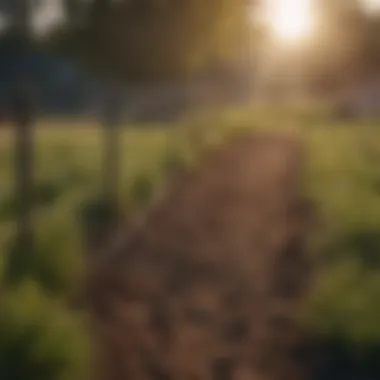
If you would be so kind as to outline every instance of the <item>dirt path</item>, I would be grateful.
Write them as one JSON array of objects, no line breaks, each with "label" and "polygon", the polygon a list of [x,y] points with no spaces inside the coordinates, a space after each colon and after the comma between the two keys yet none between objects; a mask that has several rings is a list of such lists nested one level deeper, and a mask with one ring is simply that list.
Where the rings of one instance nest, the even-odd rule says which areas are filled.
[{"label": "dirt path", "polygon": [[252,135],[232,142],[226,146],[206,154],[198,168],[172,183],[162,199],[148,214],[143,225],[131,233],[108,260],[102,263],[91,280],[89,299],[94,323],[93,327],[100,351],[96,373],[101,380],[143,379],[160,380],[195,379],[236,380],[255,379],[295,379],[303,377],[303,366],[298,355],[303,338],[296,320],[308,284],[309,266],[304,247],[308,230],[308,210],[299,192],[299,181],[304,157],[300,143],[292,137],[272,134]]}]

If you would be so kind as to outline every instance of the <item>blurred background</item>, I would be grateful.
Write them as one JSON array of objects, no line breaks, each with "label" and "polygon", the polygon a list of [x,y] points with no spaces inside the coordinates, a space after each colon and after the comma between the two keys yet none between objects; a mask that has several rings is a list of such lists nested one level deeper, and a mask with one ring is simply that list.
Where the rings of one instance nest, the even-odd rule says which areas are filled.
[{"label": "blurred background", "polygon": [[78,294],[90,255],[108,241],[108,234],[118,222],[132,217],[152,200],[165,179],[174,169],[188,166],[195,162],[201,149],[224,141],[242,132],[260,130],[295,130],[305,138],[309,157],[305,179],[305,191],[315,199],[324,226],[311,245],[317,274],[303,322],[314,335],[323,357],[315,371],[315,379],[379,379],[380,372],[380,235],[380,0],[1,0],[0,5],[0,159],[0,378],[7,380],[51,379],[82,380],[88,377],[91,344]]}]

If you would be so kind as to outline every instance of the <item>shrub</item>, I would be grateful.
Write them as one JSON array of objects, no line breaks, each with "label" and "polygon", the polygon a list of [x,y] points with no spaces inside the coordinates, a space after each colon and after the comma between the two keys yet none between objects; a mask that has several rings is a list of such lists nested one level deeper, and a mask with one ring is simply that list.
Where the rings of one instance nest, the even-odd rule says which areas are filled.
[{"label": "shrub", "polygon": [[86,336],[82,318],[68,311],[57,302],[49,298],[41,287],[34,280],[25,280],[17,288],[2,295],[3,299],[0,311],[0,371],[2,379],[43,380],[85,380],[87,375],[89,355],[89,341]]}]

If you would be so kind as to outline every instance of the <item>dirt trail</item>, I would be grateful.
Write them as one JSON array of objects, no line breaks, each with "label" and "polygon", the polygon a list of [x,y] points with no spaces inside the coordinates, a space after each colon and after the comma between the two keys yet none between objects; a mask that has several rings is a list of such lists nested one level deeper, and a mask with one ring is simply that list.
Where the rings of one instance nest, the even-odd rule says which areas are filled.
[{"label": "dirt trail", "polygon": [[149,212],[143,225],[128,235],[113,256],[101,264],[90,280],[89,299],[93,323],[93,329],[99,351],[95,373],[100,380],[146,379],[153,380],[199,380],[292,379],[303,378],[302,347],[303,337],[296,319],[308,288],[309,264],[305,249],[309,220],[308,206],[300,195],[300,175],[304,158],[301,144],[292,137],[273,134],[257,134],[230,143],[205,155],[197,169],[184,175],[170,185],[162,200]]}]

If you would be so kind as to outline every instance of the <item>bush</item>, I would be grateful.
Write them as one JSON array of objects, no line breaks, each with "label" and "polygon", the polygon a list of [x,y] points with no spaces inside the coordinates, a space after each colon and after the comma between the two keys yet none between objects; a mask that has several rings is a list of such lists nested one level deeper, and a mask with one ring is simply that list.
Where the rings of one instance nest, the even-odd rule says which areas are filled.
[{"label": "bush", "polygon": [[25,280],[17,288],[2,295],[2,306],[0,310],[0,371],[2,379],[43,380],[86,380],[89,365],[89,341],[86,336],[82,318],[66,310],[56,301],[49,298],[41,287],[34,280]]},{"label": "bush", "polygon": [[56,204],[54,208],[36,215],[34,219],[34,228],[35,232],[34,245],[31,249],[18,245],[14,238],[8,242],[8,246],[5,245],[7,263],[6,267],[9,281],[14,284],[26,277],[30,277],[36,280],[43,287],[45,291],[58,297],[69,295],[76,290],[83,271],[83,260],[80,231],[79,226],[71,209],[68,205],[63,202],[59,204]]}]

